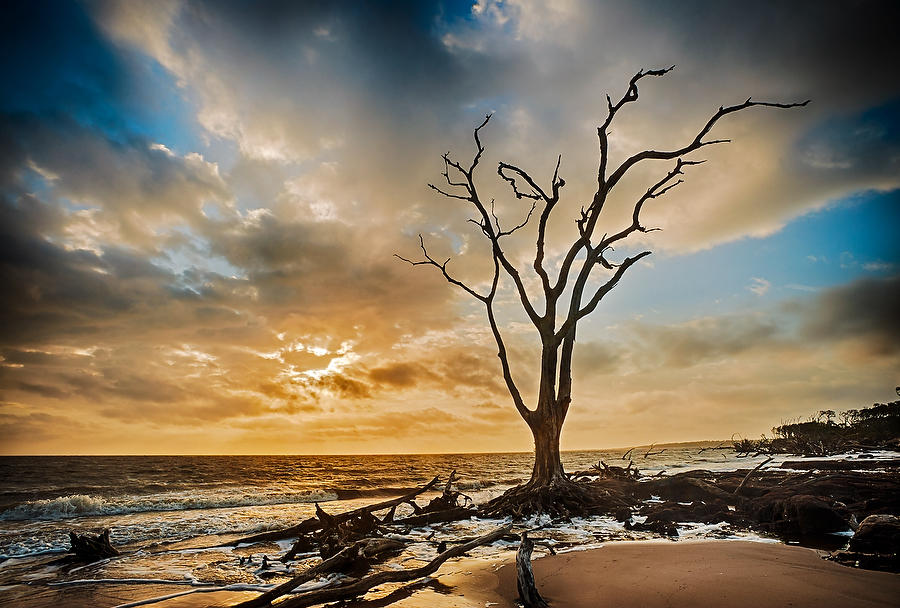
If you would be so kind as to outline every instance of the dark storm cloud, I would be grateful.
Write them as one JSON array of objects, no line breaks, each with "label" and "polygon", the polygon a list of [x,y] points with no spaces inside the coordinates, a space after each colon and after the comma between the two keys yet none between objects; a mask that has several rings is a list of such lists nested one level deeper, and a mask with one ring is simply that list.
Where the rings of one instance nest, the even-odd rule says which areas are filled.
[{"label": "dark storm cloud", "polygon": [[7,189],[24,180],[26,185],[37,183],[47,196],[69,201],[70,205],[101,210],[103,214],[71,213],[67,221],[71,232],[75,226],[102,222],[110,237],[146,248],[153,247],[153,228],[176,222],[198,223],[203,221],[202,205],[207,202],[217,203],[229,197],[215,167],[198,156],[179,157],[139,135],[132,135],[125,140],[114,139],[93,126],[85,126],[68,117],[31,114],[17,114],[0,117],[0,126],[15,152],[15,169],[6,169],[7,181],[3,184]]},{"label": "dark storm cloud", "polygon": [[495,358],[483,356],[483,353],[474,354],[456,345],[448,345],[443,348],[415,354],[419,357],[414,361],[398,361],[377,366],[367,370],[368,377],[383,390],[393,390],[411,388],[438,388],[444,393],[456,395],[475,394],[505,394],[506,389],[499,376],[499,364]]},{"label": "dark storm cloud", "polygon": [[60,438],[65,434],[71,434],[76,435],[83,431],[84,426],[66,417],[38,413],[16,414],[0,411],[0,440],[7,446],[27,450],[29,445],[36,441]]},{"label": "dark storm cloud", "polygon": [[412,387],[424,380],[432,378],[435,375],[422,365],[403,362],[399,362],[383,366],[375,367],[368,372],[373,381],[384,384],[396,387]]},{"label": "dark storm cloud", "polygon": [[58,113],[62,108],[61,100],[65,100],[65,110],[99,126],[107,126],[104,121],[120,122],[120,117],[112,106],[128,96],[134,84],[120,57],[97,30],[95,23],[78,2],[35,1],[10,3],[5,7],[0,40],[0,68],[5,82],[0,107],[4,112]]},{"label": "dark storm cloud", "polygon": [[788,2],[765,0],[751,4],[690,0],[676,4],[659,0],[630,3],[635,10],[630,24],[676,38],[679,44],[707,60],[693,68],[730,71],[736,79],[765,72],[768,82],[762,84],[770,89],[757,94],[792,93],[784,87],[796,82],[796,91],[808,90],[822,96],[817,103],[861,109],[858,103],[885,102],[898,93],[896,82],[888,74],[900,55],[896,42],[895,25],[900,17],[900,9],[896,3],[881,0],[829,1],[807,0]]},{"label": "dark storm cloud", "polygon": [[836,117],[813,129],[798,142],[799,161],[808,168],[863,173],[868,173],[874,176],[900,172],[900,99],[894,99],[886,104],[855,113]]},{"label": "dark storm cloud", "polygon": [[882,279],[867,278],[830,290],[822,295],[809,312],[803,327],[804,334],[814,339],[823,340],[858,339],[865,342],[873,352],[887,355],[900,353],[900,274]]},{"label": "dark storm cloud", "polygon": [[135,305],[146,293],[133,289],[100,272],[106,265],[100,256],[88,251],[67,251],[30,231],[34,228],[27,218],[41,214],[41,203],[23,196],[16,204],[5,198],[0,202],[0,280],[10,289],[0,302],[0,318],[5,328],[5,341],[9,344],[39,342],[60,333],[72,335],[95,331],[90,322],[98,323]]},{"label": "dark storm cloud", "polygon": [[737,355],[744,351],[764,345],[771,346],[781,331],[774,321],[759,315],[736,315],[702,319],[672,326],[647,326],[635,323],[631,335],[638,345],[639,359],[635,363],[648,366],[660,365],[666,367],[687,367],[710,360],[719,360]]}]

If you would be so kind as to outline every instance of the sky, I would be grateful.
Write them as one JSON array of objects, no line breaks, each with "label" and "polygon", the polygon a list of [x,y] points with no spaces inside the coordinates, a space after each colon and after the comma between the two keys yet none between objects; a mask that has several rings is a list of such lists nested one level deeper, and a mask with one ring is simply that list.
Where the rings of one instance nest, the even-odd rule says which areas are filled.
[{"label": "sky", "polygon": [[[761,435],[776,425],[827,409],[840,411],[894,399],[900,375],[900,56],[896,41],[897,5],[891,2],[540,1],[265,2],[138,1],[11,2],[2,21],[0,112],[0,454],[375,453],[529,451],[532,439],[506,391],[482,306],[428,267],[412,267],[393,256],[417,257],[418,234],[458,278],[483,287],[493,272],[489,252],[465,202],[441,197],[426,186],[443,179],[441,154],[471,162],[473,128],[492,113],[481,135],[486,149],[476,181],[506,227],[520,223],[529,209],[495,173],[500,160],[520,166],[548,185],[559,155],[565,186],[548,231],[548,264],[558,263],[576,233],[574,221],[596,187],[598,126],[637,70],[677,66],[669,75],[641,80],[639,99],[621,110],[610,130],[611,167],[641,149],[670,149],[688,143],[718,108],[752,99],[810,104],[796,109],[751,108],[724,118],[709,135],[732,142],[701,149],[679,187],[646,205],[643,221],[660,230],[634,236],[609,256],[614,261],[650,249],[578,329],[573,401],[561,441],[565,450]],[[536,338],[508,283],[502,284],[497,308],[517,381],[532,405],[539,366]],[[647,162],[619,183],[601,218],[601,234],[626,226],[636,197],[671,168],[671,162]],[[537,303],[533,221],[505,245]]]}]

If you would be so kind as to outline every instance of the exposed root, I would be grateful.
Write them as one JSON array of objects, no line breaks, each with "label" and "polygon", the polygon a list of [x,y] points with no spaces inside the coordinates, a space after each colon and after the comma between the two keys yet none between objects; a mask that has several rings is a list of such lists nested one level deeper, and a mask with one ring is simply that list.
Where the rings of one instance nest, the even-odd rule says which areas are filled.
[{"label": "exposed root", "polygon": [[509,489],[500,496],[490,501],[480,509],[480,515],[486,517],[501,517],[510,516],[517,520],[534,515],[548,515],[554,519],[568,519],[572,517],[610,513],[623,506],[627,506],[631,503],[622,495],[604,488],[600,485],[574,481],[564,478],[559,478],[547,484],[540,484],[532,482]]}]

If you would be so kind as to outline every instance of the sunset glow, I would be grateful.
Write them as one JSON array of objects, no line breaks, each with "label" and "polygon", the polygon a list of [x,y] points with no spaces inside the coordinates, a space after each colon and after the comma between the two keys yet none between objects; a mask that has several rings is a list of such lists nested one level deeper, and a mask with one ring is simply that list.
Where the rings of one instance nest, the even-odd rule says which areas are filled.
[{"label": "sunset glow", "polygon": [[[443,152],[471,159],[473,129],[490,113],[481,183],[505,226],[521,223],[530,208],[496,175],[497,162],[510,161],[549,182],[559,153],[566,186],[547,240],[550,266],[559,262],[576,231],[574,221],[597,185],[597,127],[607,113],[606,95],[620,96],[638,69],[678,65],[669,75],[642,84],[640,101],[625,109],[611,135],[611,153],[618,162],[639,149],[672,147],[690,138],[719,106],[757,99],[812,102],[790,112],[753,108],[722,120],[712,135],[732,142],[699,150],[683,184],[646,207],[645,223],[663,230],[635,235],[611,257],[652,249],[578,328],[573,401],[561,442],[568,450],[760,435],[782,421],[894,399],[900,375],[900,97],[895,23],[866,12],[877,4],[759,3],[749,15],[740,3],[707,4],[695,11],[692,3],[480,0],[473,2],[343,3],[118,2],[18,3],[4,17],[0,269],[3,287],[0,353],[0,454],[337,454],[528,451],[533,441],[507,394],[483,308],[429,268],[412,267],[393,256],[418,256],[418,235],[461,278],[476,286],[491,279],[491,258],[468,209],[427,188],[441,178]],[[514,374],[529,399],[536,391],[538,341],[508,284],[499,307]],[[629,176],[604,212],[602,234],[629,223],[633,201],[671,167],[653,163]],[[535,233],[522,231],[509,240],[509,254],[529,272]],[[532,271],[528,288],[541,289]]]}]

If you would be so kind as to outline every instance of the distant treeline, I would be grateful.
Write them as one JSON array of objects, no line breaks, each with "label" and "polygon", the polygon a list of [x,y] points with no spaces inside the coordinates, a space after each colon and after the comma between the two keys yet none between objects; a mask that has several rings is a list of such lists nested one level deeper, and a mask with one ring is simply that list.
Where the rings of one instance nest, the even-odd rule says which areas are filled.
[{"label": "distant treeline", "polygon": [[758,440],[744,439],[734,441],[734,449],[740,453],[781,453],[822,456],[854,449],[900,448],[900,400],[887,403],[877,403],[863,409],[851,409],[838,414],[833,410],[823,410],[803,422],[786,423],[771,429],[775,437],[769,438],[765,436]]}]

